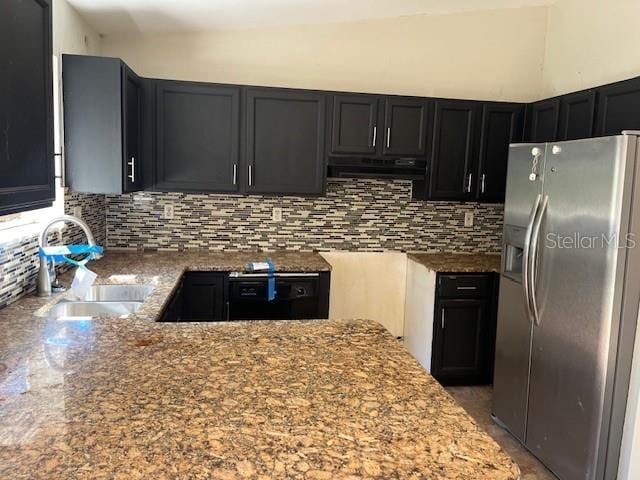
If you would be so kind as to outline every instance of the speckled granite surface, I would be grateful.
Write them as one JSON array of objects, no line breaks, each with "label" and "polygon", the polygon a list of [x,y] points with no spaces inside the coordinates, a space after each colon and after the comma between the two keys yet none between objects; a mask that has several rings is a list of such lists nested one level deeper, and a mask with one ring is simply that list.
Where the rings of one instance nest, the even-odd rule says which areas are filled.
[{"label": "speckled granite surface", "polygon": [[[162,324],[153,322],[185,266],[209,268],[209,258],[166,260],[156,254],[109,255],[92,265],[102,283],[149,282],[157,287],[138,314],[123,318],[63,321],[33,315],[55,299],[28,297],[0,311],[0,478],[210,478],[214,479],[237,478],[400,478],[517,479],[519,468],[383,328],[373,322],[358,320]],[[281,268],[305,269],[300,255],[295,266],[280,259]],[[226,260],[224,266],[240,266],[246,259]]]},{"label": "speckled granite surface", "polygon": [[445,253],[408,253],[408,258],[415,261],[436,272],[464,273],[479,272],[492,272],[499,273],[501,266],[501,255],[497,254],[479,254]]}]

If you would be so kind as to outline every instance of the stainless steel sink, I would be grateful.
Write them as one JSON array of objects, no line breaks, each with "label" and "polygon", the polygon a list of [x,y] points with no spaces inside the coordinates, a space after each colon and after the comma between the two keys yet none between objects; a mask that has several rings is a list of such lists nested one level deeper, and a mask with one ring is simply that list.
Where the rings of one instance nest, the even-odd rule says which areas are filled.
[{"label": "stainless steel sink", "polygon": [[141,308],[143,302],[134,302],[130,301],[122,302],[90,302],[82,301],[78,302],[68,301],[63,301],[56,304],[48,311],[47,316],[58,319],[67,318],[80,317],[85,318],[99,316],[111,316],[118,317],[134,313]]},{"label": "stainless steel sink", "polygon": [[89,302],[142,302],[149,296],[154,289],[154,285],[95,285],[90,288],[88,293],[83,300]]}]

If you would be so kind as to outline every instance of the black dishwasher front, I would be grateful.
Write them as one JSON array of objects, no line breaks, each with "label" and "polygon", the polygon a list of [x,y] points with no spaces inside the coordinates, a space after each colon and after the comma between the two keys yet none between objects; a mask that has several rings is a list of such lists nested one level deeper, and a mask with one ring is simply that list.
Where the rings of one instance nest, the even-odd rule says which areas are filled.
[{"label": "black dishwasher front", "polygon": [[273,300],[269,300],[269,273],[234,273],[229,274],[228,281],[227,320],[279,320],[302,319],[319,319],[328,318],[328,307],[329,289],[328,274],[320,273],[277,273],[273,274],[275,282],[275,295]]}]

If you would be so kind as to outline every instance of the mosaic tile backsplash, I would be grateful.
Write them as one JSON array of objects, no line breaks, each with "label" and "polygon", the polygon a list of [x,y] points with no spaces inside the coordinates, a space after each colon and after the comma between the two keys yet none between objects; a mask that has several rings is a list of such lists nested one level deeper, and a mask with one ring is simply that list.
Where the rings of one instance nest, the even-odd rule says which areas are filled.
[{"label": "mosaic tile backsplash", "polygon": [[[144,192],[126,195],[109,195],[106,199],[108,247],[173,250],[194,249],[226,250],[285,249],[306,251],[351,250],[379,251],[384,250],[425,251],[500,252],[502,229],[503,205],[411,201],[411,181],[391,180],[329,180],[325,197],[290,197],[163,193]],[[474,211],[474,227],[464,227],[464,213]],[[174,206],[174,219],[164,219],[164,207],[167,203]],[[282,221],[272,221],[273,207],[282,208]]]},{"label": "mosaic tile backsplash", "polygon": [[[35,290],[39,265],[38,250],[38,236],[35,232],[0,244],[0,308]],[[68,192],[65,196],[65,213],[72,214],[75,206],[82,206],[82,218],[88,223],[98,244],[104,245],[106,238],[105,209],[105,199],[103,195],[90,195]],[[65,244],[85,242],[84,235],[80,229],[69,224],[62,236]],[[50,239],[52,244],[58,243],[54,235]],[[59,271],[64,270],[65,266],[58,266]]]}]

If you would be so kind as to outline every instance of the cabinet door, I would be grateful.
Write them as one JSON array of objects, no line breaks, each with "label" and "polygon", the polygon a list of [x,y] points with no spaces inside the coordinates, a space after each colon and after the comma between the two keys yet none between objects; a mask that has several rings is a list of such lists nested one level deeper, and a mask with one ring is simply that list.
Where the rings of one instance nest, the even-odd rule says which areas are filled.
[{"label": "cabinet door", "polygon": [[503,202],[505,197],[506,179],[509,148],[509,144],[522,140],[524,112],[524,106],[519,104],[499,103],[488,103],[483,106],[478,177],[478,199],[483,202]]},{"label": "cabinet door", "polygon": [[488,335],[488,325],[487,304],[485,300],[470,299],[462,300],[441,300],[437,302],[434,327],[434,344],[432,363],[432,375],[443,384],[476,384],[486,382],[488,370],[490,345]]},{"label": "cabinet door", "polygon": [[556,98],[533,103],[527,106],[526,126],[525,127],[527,141],[536,143],[557,141],[560,106],[560,100]]},{"label": "cabinet door", "polygon": [[560,100],[560,116],[558,140],[571,140],[591,137],[593,135],[595,108],[596,92],[592,90],[588,91],[580,92],[563,96]]},{"label": "cabinet door", "polygon": [[331,137],[331,153],[336,154],[367,155],[377,155],[377,146],[380,140],[379,132],[377,130],[379,97],[366,95],[334,95],[333,100],[332,132]]},{"label": "cabinet door", "polygon": [[123,65],[123,79],[122,83],[124,91],[122,97],[124,103],[123,107],[124,156],[123,161],[124,163],[122,171],[124,172],[123,187],[123,192],[130,192],[142,189],[144,184],[143,177],[142,139],[142,104],[143,94],[141,80],[127,67]]},{"label": "cabinet door", "polygon": [[595,134],[603,136],[620,134],[624,130],[640,130],[640,77],[633,79],[605,86],[598,89],[598,103]]},{"label": "cabinet door", "polygon": [[448,100],[446,101],[437,101],[435,105],[434,126],[429,185],[429,198],[436,200],[469,200],[474,196],[475,184],[474,177],[478,138],[479,103],[470,101],[462,101]]},{"label": "cabinet door", "polygon": [[55,197],[54,178],[52,74],[52,51],[51,8],[49,0],[3,0],[0,10],[0,126],[0,203],[0,215],[50,206]]},{"label": "cabinet door", "polygon": [[210,85],[204,85],[181,82],[158,82],[157,91],[157,142],[156,187],[161,190],[215,192],[228,192],[237,190],[237,174],[239,155],[239,132],[240,92],[238,88]]},{"label": "cabinet door", "polygon": [[326,172],[324,159],[325,99],[322,94],[310,92],[269,89],[250,89],[247,93],[247,192],[253,193],[296,194],[323,194]]},{"label": "cabinet door", "polygon": [[207,272],[188,272],[185,276],[182,291],[182,321],[188,321],[211,320],[220,321],[224,319],[224,274],[214,274]]},{"label": "cabinet door", "polygon": [[399,98],[391,97],[385,99],[385,112],[383,154],[398,156],[424,156],[426,149],[426,140],[429,106],[428,102],[419,99]]}]

